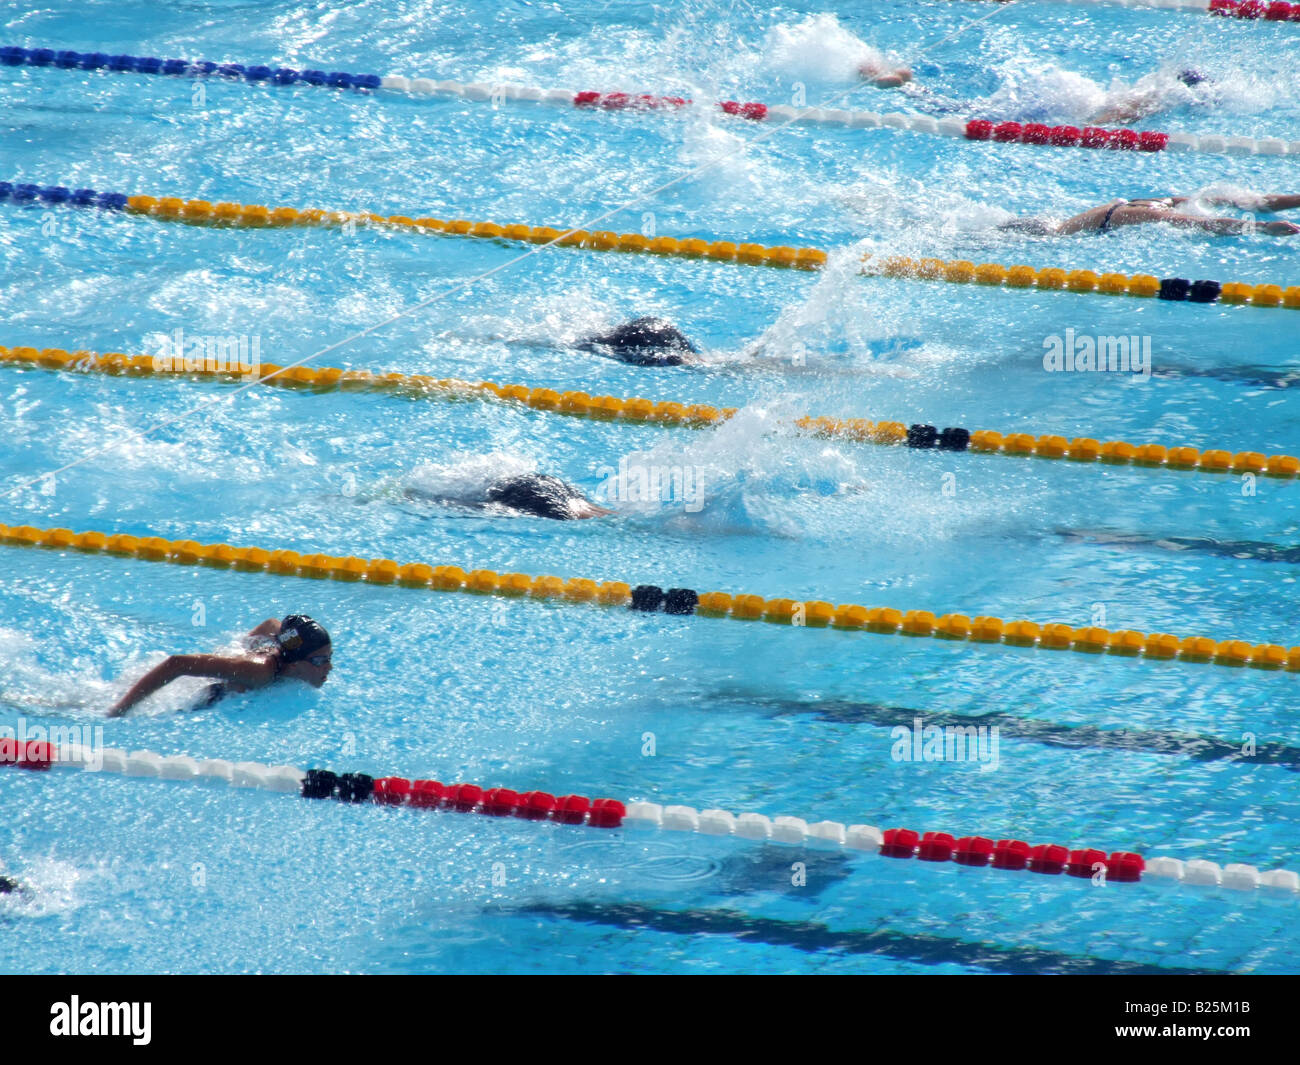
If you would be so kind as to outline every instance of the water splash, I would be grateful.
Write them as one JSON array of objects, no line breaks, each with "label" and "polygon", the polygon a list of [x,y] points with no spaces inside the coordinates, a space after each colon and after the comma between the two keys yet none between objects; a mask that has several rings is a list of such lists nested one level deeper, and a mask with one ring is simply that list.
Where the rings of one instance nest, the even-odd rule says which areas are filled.
[{"label": "water splash", "polygon": [[824,13],[811,16],[796,25],[780,24],[768,30],[764,46],[764,57],[769,67],[778,72],[801,80],[821,82],[850,82],[859,80],[859,67],[866,63],[882,68],[887,62],[883,53],[842,26],[835,15]]}]

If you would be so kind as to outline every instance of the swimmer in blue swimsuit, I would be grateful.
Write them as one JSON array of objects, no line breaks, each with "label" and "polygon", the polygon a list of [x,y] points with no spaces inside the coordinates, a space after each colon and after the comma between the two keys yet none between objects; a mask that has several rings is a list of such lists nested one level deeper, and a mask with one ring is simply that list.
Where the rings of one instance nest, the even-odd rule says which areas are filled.
[{"label": "swimmer in blue swimsuit", "polygon": [[1300,235],[1300,226],[1290,222],[1279,221],[1256,223],[1252,220],[1226,217],[1207,217],[1182,213],[1177,208],[1196,199],[1205,204],[1234,206],[1243,209],[1270,213],[1300,206],[1300,195],[1283,194],[1256,196],[1240,196],[1220,194],[1200,197],[1177,196],[1115,200],[1061,221],[1038,217],[1015,219],[999,225],[999,229],[1040,235],[1063,236],[1087,232],[1108,233],[1122,226],[1150,223],[1165,223],[1181,228],[1197,229],[1214,234],[1237,234],[1253,232],[1276,236]]},{"label": "swimmer in blue swimsuit", "polygon": [[210,706],[230,692],[243,692],[264,687],[280,679],[299,679],[319,688],[324,684],[332,668],[332,647],[327,630],[305,615],[290,615],[281,620],[269,619],[251,631],[244,639],[248,649],[243,655],[227,656],[208,654],[170,656],[147,673],[128,690],[109,711],[109,716],[121,716],[139,702],[175,679],[187,676],[216,678],[218,682],[206,688],[195,708]]}]

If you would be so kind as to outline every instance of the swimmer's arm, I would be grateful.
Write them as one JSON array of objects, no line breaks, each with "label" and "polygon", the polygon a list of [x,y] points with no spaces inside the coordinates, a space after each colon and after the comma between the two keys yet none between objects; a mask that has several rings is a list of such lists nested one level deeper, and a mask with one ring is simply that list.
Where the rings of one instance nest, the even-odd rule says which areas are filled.
[{"label": "swimmer's arm", "polygon": [[1100,124],[1127,124],[1157,113],[1161,108],[1158,96],[1150,92],[1139,92],[1106,107],[1092,117],[1091,121]]},{"label": "swimmer's arm", "polygon": [[126,692],[108,712],[109,717],[119,717],[139,702],[177,678],[186,676],[215,678],[248,688],[262,687],[272,679],[275,670],[268,660],[200,654],[196,655],[172,655],[149,671]]},{"label": "swimmer's arm", "polygon": [[[1263,211],[1273,212],[1300,207],[1300,195],[1292,194],[1267,194],[1253,199],[1254,208]],[[1253,205],[1246,205],[1248,208]]]},{"label": "swimmer's arm", "polygon": [[[1266,194],[1262,195],[1244,194],[1212,193],[1202,197],[1202,202],[1212,205],[1227,205],[1246,210],[1273,212],[1291,209],[1300,206],[1300,195],[1288,194]],[[1176,205],[1189,201],[1192,197],[1174,196],[1171,201]]]},{"label": "swimmer's arm", "polygon": [[241,639],[241,643],[250,650],[265,650],[274,648],[281,629],[280,620],[272,618],[264,621],[252,629]]},{"label": "swimmer's arm", "polygon": [[1215,234],[1224,235],[1242,234],[1254,228],[1266,229],[1248,220],[1224,217],[1216,218],[1208,218],[1162,211],[1154,213],[1154,220],[1162,221],[1181,228],[1198,229]]}]

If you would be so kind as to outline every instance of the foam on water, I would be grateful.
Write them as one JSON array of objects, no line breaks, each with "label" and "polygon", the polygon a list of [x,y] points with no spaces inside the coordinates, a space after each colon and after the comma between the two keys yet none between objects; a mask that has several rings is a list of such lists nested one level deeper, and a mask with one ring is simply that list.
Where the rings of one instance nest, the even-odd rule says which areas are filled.
[{"label": "foam on water", "polygon": [[108,874],[104,867],[80,867],[70,862],[50,856],[21,855],[7,865],[0,860],[0,872],[20,882],[20,890],[0,895],[0,922],[10,919],[29,920],[45,918],[66,913],[83,904],[89,886]]},{"label": "foam on water", "polygon": [[481,502],[488,487],[500,479],[532,472],[537,469],[537,462],[516,454],[493,453],[470,456],[460,460],[442,464],[434,463],[422,464],[407,474],[401,486],[407,496],[434,502],[445,501],[464,503]]},{"label": "foam on water", "polygon": [[11,628],[0,628],[0,675],[3,679],[0,689],[0,704],[19,713],[76,717],[99,712],[109,702],[113,688],[101,678],[89,663],[84,661],[53,667],[42,662],[42,644],[34,634]]},{"label": "foam on water", "polygon": [[823,13],[810,16],[795,24],[782,23],[769,29],[764,44],[764,57],[770,68],[778,73],[808,81],[850,82],[859,80],[859,67],[866,63],[884,65],[885,54],[843,26],[834,14]]},{"label": "foam on water", "polygon": [[750,347],[754,353],[789,362],[825,362],[827,353],[849,354],[857,361],[869,362],[880,357],[882,350],[897,350],[900,336],[909,332],[903,307],[885,305],[864,299],[860,271],[864,245],[835,252],[824,270],[802,297],[783,306],[777,318]]}]

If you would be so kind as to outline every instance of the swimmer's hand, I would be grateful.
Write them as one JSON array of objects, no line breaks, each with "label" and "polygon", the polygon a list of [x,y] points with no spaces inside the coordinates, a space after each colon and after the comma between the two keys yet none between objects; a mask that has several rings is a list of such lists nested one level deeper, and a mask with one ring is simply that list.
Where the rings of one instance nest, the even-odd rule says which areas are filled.
[{"label": "swimmer's hand", "polygon": [[1287,236],[1300,235],[1300,225],[1284,221],[1273,221],[1257,225],[1257,231],[1271,236]]},{"label": "swimmer's hand", "polygon": [[874,85],[881,88],[897,88],[912,80],[912,73],[910,69],[905,67],[900,67],[889,70],[881,68],[869,63],[866,63],[859,67],[859,74]]},{"label": "swimmer's hand", "polygon": [[611,509],[600,506],[584,498],[570,500],[569,505],[570,516],[574,519],[588,519],[606,516],[616,512]]}]

